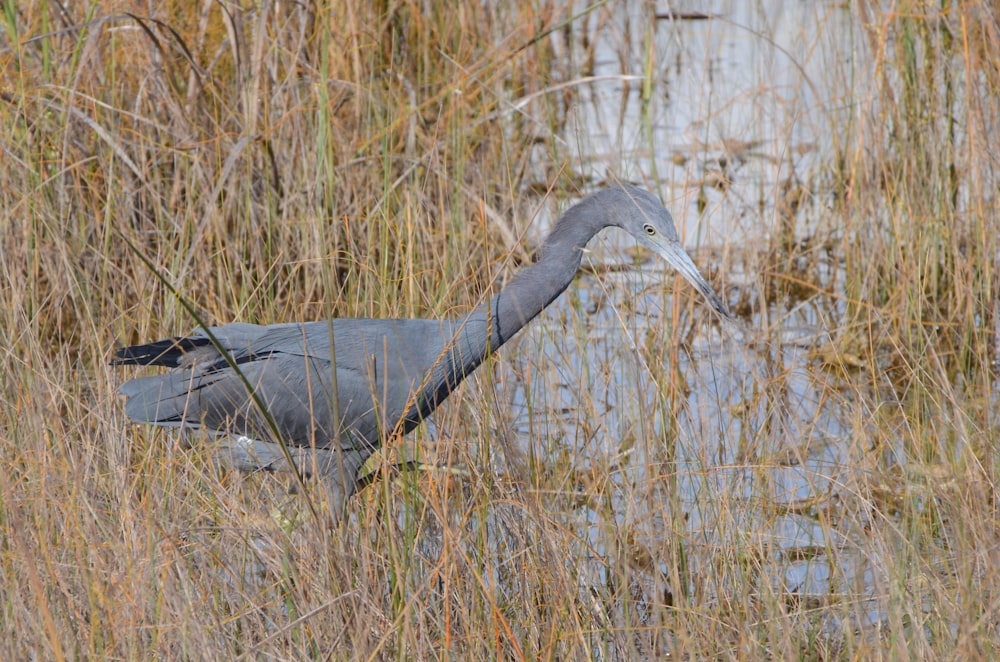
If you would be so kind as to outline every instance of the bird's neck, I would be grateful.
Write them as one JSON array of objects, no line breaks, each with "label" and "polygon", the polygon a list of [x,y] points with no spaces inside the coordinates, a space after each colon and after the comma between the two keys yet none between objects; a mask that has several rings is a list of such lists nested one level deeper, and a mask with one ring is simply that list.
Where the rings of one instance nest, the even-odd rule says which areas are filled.
[{"label": "bird's neck", "polygon": [[427,388],[406,418],[414,424],[435,409],[461,381],[481,364],[489,354],[501,347],[566,289],[579,269],[584,248],[591,238],[610,223],[607,211],[595,208],[591,197],[558,221],[539,251],[539,260],[521,269],[501,292],[457,322],[455,336],[447,343],[442,361],[436,362],[436,375],[428,381]]},{"label": "bird's neck", "polygon": [[608,225],[607,216],[582,206],[571,219],[563,218],[558,221],[540,249],[537,261],[520,269],[503,290],[471,314],[488,318],[490,331],[488,341],[482,348],[484,355],[496,350],[510,339],[540,313],[569,286],[579,269],[584,249],[591,238]]},{"label": "bird's neck", "polygon": [[517,273],[503,290],[493,297],[476,312],[487,317],[490,330],[488,345],[484,344],[483,353],[495,351],[507,342],[536,317],[570,285],[580,267],[583,251],[583,246],[561,246],[554,250],[548,250],[541,260],[523,268]]}]

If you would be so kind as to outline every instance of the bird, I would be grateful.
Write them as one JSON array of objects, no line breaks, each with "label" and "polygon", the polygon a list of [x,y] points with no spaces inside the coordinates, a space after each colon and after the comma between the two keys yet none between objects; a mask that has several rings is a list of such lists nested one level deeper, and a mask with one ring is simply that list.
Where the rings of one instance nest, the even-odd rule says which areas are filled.
[{"label": "bird", "polygon": [[535,262],[521,268],[500,292],[466,314],[449,319],[334,318],[330,320],[262,325],[239,322],[197,329],[187,335],[117,349],[112,365],[172,367],[170,372],[133,378],[120,385],[126,416],[134,423],[204,431],[228,451],[231,465],[243,470],[291,470],[320,478],[325,486],[333,519],[339,519],[356,489],[359,470],[373,453],[394,434],[406,434],[426,419],[465,378],[551,304],[570,284],[579,270],[586,244],[604,228],[620,228],[656,254],[688,281],[722,318],[733,319],[724,302],[704,278],[680,243],[672,216],[656,196],[646,190],[622,183],[593,193],[569,208],[556,222],[541,245]]}]

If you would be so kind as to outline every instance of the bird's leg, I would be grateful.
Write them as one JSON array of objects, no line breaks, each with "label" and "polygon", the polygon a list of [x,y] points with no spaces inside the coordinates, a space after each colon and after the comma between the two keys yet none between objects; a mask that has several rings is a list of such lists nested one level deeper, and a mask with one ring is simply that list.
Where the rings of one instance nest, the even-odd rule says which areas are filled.
[{"label": "bird's leg", "polygon": [[[355,450],[317,450],[316,464],[317,468],[317,473],[323,485],[328,501],[333,523],[335,526],[345,511],[347,502],[357,489],[357,478],[358,472],[369,456],[370,452]],[[320,462],[319,453],[326,455],[323,467]]]},{"label": "bird's leg", "polygon": [[282,472],[300,471],[303,478],[317,477],[322,484],[328,500],[334,522],[338,521],[344,511],[347,501],[357,489],[357,472],[371,453],[355,449],[343,450],[290,446],[289,451],[296,466],[289,466],[287,459],[280,447],[276,444],[239,435],[225,435],[218,438],[215,454],[218,461],[225,466],[247,472],[261,471]]},{"label": "bird's leg", "polygon": [[[225,435],[218,438],[215,452],[217,460],[225,466],[247,472],[261,471],[278,472],[289,472],[293,470],[288,464],[285,456],[277,444],[253,439],[242,435]],[[303,465],[298,456],[302,449],[293,447],[289,449],[297,465]]]}]

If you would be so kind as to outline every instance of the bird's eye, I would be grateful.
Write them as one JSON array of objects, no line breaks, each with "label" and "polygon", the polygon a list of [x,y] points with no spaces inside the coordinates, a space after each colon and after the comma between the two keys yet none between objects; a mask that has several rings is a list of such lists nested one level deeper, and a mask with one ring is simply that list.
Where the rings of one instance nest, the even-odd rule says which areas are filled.
[{"label": "bird's eye", "polygon": [[646,233],[646,234],[651,236],[656,234],[656,230],[653,226],[649,224],[644,224],[643,228]]}]

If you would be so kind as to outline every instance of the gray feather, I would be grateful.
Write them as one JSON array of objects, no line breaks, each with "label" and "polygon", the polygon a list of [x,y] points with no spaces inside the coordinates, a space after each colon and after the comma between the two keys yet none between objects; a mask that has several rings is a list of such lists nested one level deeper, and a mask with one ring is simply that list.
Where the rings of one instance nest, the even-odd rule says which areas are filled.
[{"label": "gray feather", "polygon": [[119,349],[116,364],[174,366],[172,373],[129,380],[119,389],[128,399],[125,412],[134,422],[205,429],[216,433],[229,453],[230,463],[241,468],[287,468],[284,456],[279,463],[273,453],[279,438],[294,449],[323,452],[322,470],[339,508],[354,489],[354,474],[368,456],[395,430],[408,432],[435,409],[461,381],[538,314],[567,287],[578,270],[584,246],[599,230],[612,225],[626,230],[640,242],[658,253],[705,295],[716,310],[728,316],[725,306],[699,273],[679,244],[671,216],[654,196],[637,188],[622,186],[596,193],[569,210],[557,223],[543,245],[539,261],[521,270],[502,292],[466,316],[452,320],[337,319],[330,321],[259,326],[240,322],[193,332],[190,336]]}]

